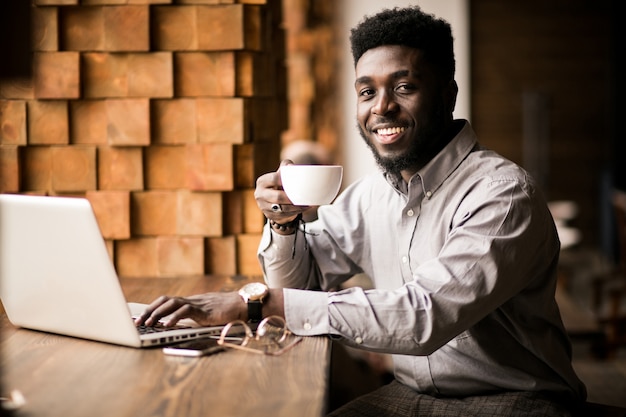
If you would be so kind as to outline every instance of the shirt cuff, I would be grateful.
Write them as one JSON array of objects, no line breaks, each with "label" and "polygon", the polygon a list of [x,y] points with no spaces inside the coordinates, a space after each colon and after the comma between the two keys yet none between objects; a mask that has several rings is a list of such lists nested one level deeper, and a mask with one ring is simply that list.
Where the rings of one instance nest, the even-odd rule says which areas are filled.
[{"label": "shirt cuff", "polygon": [[262,256],[269,260],[291,258],[291,254],[293,249],[293,245],[295,236],[294,234],[288,235],[282,235],[272,231],[268,222],[264,228],[260,243],[258,249],[257,254]]},{"label": "shirt cuff", "polygon": [[328,301],[328,293],[317,291],[290,289],[283,289],[285,315],[288,329],[296,335],[307,336],[329,334]]}]

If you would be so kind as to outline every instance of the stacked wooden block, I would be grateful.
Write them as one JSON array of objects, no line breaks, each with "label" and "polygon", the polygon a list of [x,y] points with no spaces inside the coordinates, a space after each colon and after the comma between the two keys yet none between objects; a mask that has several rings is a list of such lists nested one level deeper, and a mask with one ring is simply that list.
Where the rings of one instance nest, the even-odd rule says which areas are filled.
[{"label": "stacked wooden block", "polygon": [[253,198],[256,177],[279,166],[280,133],[286,128],[285,56],[280,0],[179,0],[172,4],[167,0],[35,0],[33,8],[33,79],[0,80],[0,192],[72,196],[85,196],[90,200],[120,276],[176,276],[206,274],[260,274],[256,253],[264,219]]},{"label": "stacked wooden block", "polygon": [[339,27],[338,20],[342,3],[335,0],[317,0],[313,1],[291,0],[283,0],[284,23],[287,41],[287,63],[289,98],[289,127],[282,135],[283,146],[297,140],[311,140],[319,143],[333,154],[337,153],[338,127],[343,122],[341,113],[337,111],[338,93],[341,89],[337,72],[339,63],[348,57],[341,55],[340,43],[347,29]]}]

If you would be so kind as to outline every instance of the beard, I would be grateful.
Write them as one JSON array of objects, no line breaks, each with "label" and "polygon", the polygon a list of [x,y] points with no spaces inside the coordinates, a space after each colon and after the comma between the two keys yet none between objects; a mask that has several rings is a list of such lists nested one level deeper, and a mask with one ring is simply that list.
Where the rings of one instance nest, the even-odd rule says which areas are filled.
[{"label": "beard", "polygon": [[398,175],[404,170],[420,168],[424,165],[440,150],[441,146],[440,142],[444,135],[446,122],[446,118],[443,104],[441,101],[427,118],[428,122],[416,127],[416,133],[410,142],[409,147],[401,152],[387,156],[383,156],[370,139],[360,125],[357,125],[360,134],[363,139],[372,152],[378,166],[385,172]]}]

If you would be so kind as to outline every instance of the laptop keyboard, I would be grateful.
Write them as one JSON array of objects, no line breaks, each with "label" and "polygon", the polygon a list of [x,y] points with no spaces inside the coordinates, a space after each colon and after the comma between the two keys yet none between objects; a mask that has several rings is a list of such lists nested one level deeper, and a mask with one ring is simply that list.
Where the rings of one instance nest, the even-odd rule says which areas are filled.
[{"label": "laptop keyboard", "polygon": [[170,327],[166,327],[160,324],[155,324],[157,325],[150,326],[142,325],[136,326],[137,329],[140,334],[146,334],[157,333],[169,330],[190,328],[190,326],[177,325],[175,326]]}]

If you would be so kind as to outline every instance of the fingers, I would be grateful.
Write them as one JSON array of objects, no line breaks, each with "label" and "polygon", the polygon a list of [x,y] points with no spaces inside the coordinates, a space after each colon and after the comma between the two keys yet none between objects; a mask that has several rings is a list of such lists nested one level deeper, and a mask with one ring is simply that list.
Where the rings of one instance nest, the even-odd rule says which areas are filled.
[{"label": "fingers", "polygon": [[165,296],[161,296],[151,303],[145,310],[142,314],[135,318],[135,325],[137,326],[145,324],[149,326],[154,324],[159,319],[154,320],[152,316],[154,311],[161,305],[168,301],[170,299]]},{"label": "fingers", "polygon": [[183,319],[190,319],[203,326],[225,324],[230,321],[246,317],[247,311],[240,295],[236,292],[220,292],[193,295],[188,297],[173,297],[161,296],[149,305],[143,313],[135,321],[136,325],[144,324],[148,326],[154,325],[164,318],[163,325],[168,327],[174,325]]},{"label": "fingers", "polygon": [[255,193],[254,193],[257,204],[259,208],[268,219],[281,223],[286,223],[296,218],[298,214],[307,210],[310,206],[299,206],[293,205],[283,190],[280,175],[280,167],[287,165],[293,164],[292,160],[286,159],[281,161],[279,169],[277,171],[264,174],[257,179]]},{"label": "fingers", "polygon": [[135,319],[135,325],[141,325],[152,326],[158,323],[162,318],[167,317],[167,319],[162,324],[166,326],[173,326],[180,320],[184,318],[190,318],[187,301],[183,298],[178,297],[172,298],[165,296],[161,296],[151,303],[141,315]]}]

